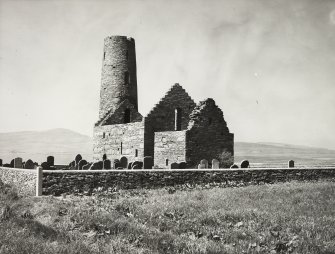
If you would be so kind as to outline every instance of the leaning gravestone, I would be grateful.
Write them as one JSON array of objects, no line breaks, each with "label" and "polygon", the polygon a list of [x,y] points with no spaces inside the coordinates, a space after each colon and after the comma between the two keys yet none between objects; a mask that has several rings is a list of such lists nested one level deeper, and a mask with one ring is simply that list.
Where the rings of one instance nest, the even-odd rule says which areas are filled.
[{"label": "leaning gravestone", "polygon": [[85,160],[80,160],[78,164],[78,168],[76,169],[81,170],[82,170],[84,165],[88,164],[87,163],[87,161]]},{"label": "leaning gravestone", "polygon": [[205,167],[203,167],[207,169],[208,167],[208,161],[205,159],[204,159],[200,161],[200,165],[201,164],[205,165]]},{"label": "leaning gravestone", "polygon": [[22,168],[22,158],[18,157],[14,159],[14,168]]},{"label": "leaning gravestone", "polygon": [[152,169],[153,163],[153,158],[150,156],[145,156],[143,160],[143,169]]},{"label": "leaning gravestone", "polygon": [[132,167],[132,163],[134,162],[128,162],[128,169],[131,169]]},{"label": "leaning gravestone", "polygon": [[82,161],[82,157],[79,153],[77,156],[76,154],[75,161],[75,165],[76,167],[81,159]]},{"label": "leaning gravestone", "polygon": [[120,166],[126,169],[127,169],[128,165],[128,161],[127,157],[124,156],[120,158]]},{"label": "leaning gravestone", "polygon": [[48,156],[47,159],[47,161],[50,166],[54,166],[54,157],[52,156]]},{"label": "leaning gravestone", "polygon": [[288,161],[288,168],[294,168],[294,162],[295,161],[292,160]]},{"label": "leaning gravestone", "polygon": [[111,169],[111,161],[107,159],[103,161],[103,169],[107,170]]},{"label": "leaning gravestone", "polygon": [[35,166],[33,161],[30,159],[28,159],[25,164],[25,169],[34,169],[34,165]]},{"label": "leaning gravestone", "polygon": [[217,159],[213,159],[212,162],[212,169],[219,169],[219,161]]},{"label": "leaning gravestone", "polygon": [[229,167],[232,169],[240,168],[237,166],[239,165],[234,164]]},{"label": "leaning gravestone", "polygon": [[248,160],[243,160],[241,163],[240,167],[243,168],[249,168],[250,167],[249,162]]},{"label": "leaning gravestone", "polygon": [[179,169],[186,169],[187,164],[185,163],[187,162],[182,162],[180,163],[179,164]]},{"label": "leaning gravestone", "polygon": [[179,164],[175,162],[170,164],[170,169],[179,169]]}]

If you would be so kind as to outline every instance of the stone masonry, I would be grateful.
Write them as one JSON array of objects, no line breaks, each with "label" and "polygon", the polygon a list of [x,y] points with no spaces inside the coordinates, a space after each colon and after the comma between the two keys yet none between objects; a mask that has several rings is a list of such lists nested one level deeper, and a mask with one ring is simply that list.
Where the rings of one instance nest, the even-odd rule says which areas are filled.
[{"label": "stone masonry", "polygon": [[126,157],[129,163],[136,161],[142,161],[145,156],[153,157],[155,167],[164,168],[170,168],[171,163],[186,163],[187,167],[192,167],[199,164],[201,158],[210,161],[218,158],[224,151],[234,156],[234,135],[230,133],[221,111],[212,99],[207,99],[197,104],[178,83],[172,86],[162,99],[152,109],[147,116],[143,117],[138,111],[137,82],[135,44],[134,39],[123,36],[111,36],[104,39],[103,64],[101,78],[99,120],[95,123],[93,136],[94,142],[93,152],[95,161],[101,161],[103,157],[113,161],[122,157]]}]

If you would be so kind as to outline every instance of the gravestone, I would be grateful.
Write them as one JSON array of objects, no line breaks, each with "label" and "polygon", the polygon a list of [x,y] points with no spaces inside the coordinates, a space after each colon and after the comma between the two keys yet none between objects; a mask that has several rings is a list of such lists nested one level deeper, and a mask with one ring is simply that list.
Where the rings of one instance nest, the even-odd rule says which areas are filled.
[{"label": "gravestone", "polygon": [[0,159],[0,166],[4,165],[2,163],[2,159]]},{"label": "gravestone", "polygon": [[76,167],[81,159],[82,161],[82,157],[79,153],[77,156],[76,154],[75,161],[75,165]]},{"label": "gravestone", "polygon": [[103,161],[107,159],[107,155],[105,154],[104,154],[102,159]]},{"label": "gravestone", "polygon": [[137,165],[136,169],[141,169],[143,165],[143,162],[139,161],[134,161],[132,164],[132,170],[136,164],[136,167]]},{"label": "gravestone", "polygon": [[22,158],[18,157],[14,159],[14,168],[22,168]]},{"label": "gravestone", "polygon": [[152,169],[153,163],[153,158],[150,156],[145,156],[143,160],[143,169]]},{"label": "gravestone", "polygon": [[232,169],[240,168],[237,166],[239,165],[234,164],[229,167]]},{"label": "gravestone", "polygon": [[37,162],[34,162],[34,168],[37,168],[39,165]]},{"label": "gravestone", "polygon": [[76,167],[75,166],[75,161],[73,161],[69,163],[69,167],[72,168]]},{"label": "gravestone", "polygon": [[128,169],[131,169],[132,167],[132,162],[128,162]]},{"label": "gravestone", "polygon": [[139,166],[139,164],[134,164],[132,167],[132,169],[141,169]]},{"label": "gravestone", "polygon": [[293,160],[289,160],[288,163],[288,168],[294,168],[294,161]]},{"label": "gravestone", "polygon": [[206,167],[205,166],[207,165],[203,164],[198,164],[198,169],[205,169]]},{"label": "gravestone", "polygon": [[205,167],[203,167],[207,169],[208,167],[208,161],[205,159],[204,159],[200,161],[200,165],[201,164],[205,165]]},{"label": "gravestone", "polygon": [[48,156],[47,159],[47,161],[50,166],[54,166],[54,157],[52,156]]},{"label": "gravestone", "polygon": [[81,170],[82,170],[84,165],[88,164],[87,163],[87,161],[85,160],[80,160],[78,164],[78,168],[76,169]]},{"label": "gravestone", "polygon": [[25,169],[34,169],[35,166],[33,161],[30,159],[28,159],[25,164]]},{"label": "gravestone", "polygon": [[179,169],[179,164],[175,162],[170,164],[170,169]]},{"label": "gravestone", "polygon": [[49,170],[50,169],[50,165],[46,162],[43,162],[41,165],[41,166],[43,169],[44,170]]},{"label": "gravestone", "polygon": [[106,158],[103,162],[103,169],[107,170],[111,169],[111,161],[107,159]]},{"label": "gravestone", "polygon": [[120,158],[120,166],[126,169],[127,169],[128,165],[128,161],[127,157],[124,156]]},{"label": "gravestone", "polygon": [[101,161],[97,161],[99,162],[95,162],[91,165],[90,170],[101,170],[103,167],[103,162]]},{"label": "gravestone", "polygon": [[93,163],[87,163],[89,164],[84,165],[82,169],[85,170],[89,170],[92,164]]},{"label": "gravestone", "polygon": [[212,169],[219,169],[219,161],[217,159],[213,159],[212,162]]},{"label": "gravestone", "polygon": [[2,165],[4,166],[2,167],[6,167],[10,168],[11,166],[11,165],[7,163],[6,165],[6,163]]},{"label": "gravestone", "polygon": [[103,161],[98,161],[97,164],[97,168],[98,170],[102,170],[103,168]]},{"label": "gravestone", "polygon": [[187,164],[185,163],[187,162],[182,162],[180,163],[179,164],[179,169],[186,169]]},{"label": "gravestone", "polygon": [[241,168],[249,168],[250,167],[249,162],[248,160],[243,160],[240,165]]},{"label": "gravestone", "polygon": [[11,168],[14,168],[14,160],[15,159],[11,160],[10,165]]}]

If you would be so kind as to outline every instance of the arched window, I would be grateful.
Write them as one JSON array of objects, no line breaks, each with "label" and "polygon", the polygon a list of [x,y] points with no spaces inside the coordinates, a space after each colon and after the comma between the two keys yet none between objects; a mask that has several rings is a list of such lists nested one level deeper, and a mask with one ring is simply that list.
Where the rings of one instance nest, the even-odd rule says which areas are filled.
[{"label": "arched window", "polygon": [[126,71],[124,77],[124,83],[126,84],[130,84],[130,76],[128,71]]},{"label": "arched window", "polygon": [[170,160],[166,159],[166,166],[168,166],[169,161]]},{"label": "arched window", "polygon": [[130,109],[125,109],[124,114],[124,123],[130,123]]},{"label": "arched window", "polygon": [[138,157],[138,149],[135,149],[135,157]]},{"label": "arched window", "polygon": [[182,111],[181,108],[176,108],[175,111],[175,129],[176,131],[180,131],[181,129],[181,122],[182,118],[181,115]]}]

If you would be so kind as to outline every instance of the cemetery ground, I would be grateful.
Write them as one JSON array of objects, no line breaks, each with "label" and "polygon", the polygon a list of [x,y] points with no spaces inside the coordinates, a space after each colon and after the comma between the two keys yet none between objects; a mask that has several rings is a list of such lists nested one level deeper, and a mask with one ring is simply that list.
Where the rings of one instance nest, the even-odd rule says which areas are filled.
[{"label": "cemetery ground", "polygon": [[168,189],[146,190],[125,190],[107,194],[98,194],[88,197],[75,196],[57,197],[19,197],[11,187],[0,183],[0,253],[127,253],[325,253],[335,253],[335,181],[320,181],[318,182],[292,182],[237,188],[188,189],[182,190]]}]

